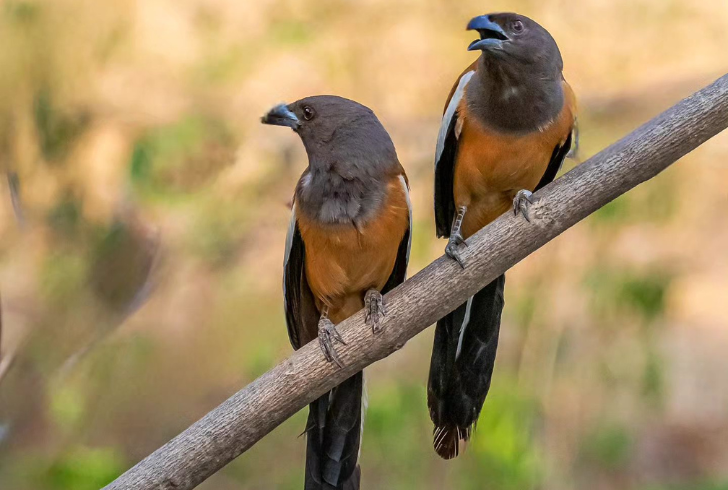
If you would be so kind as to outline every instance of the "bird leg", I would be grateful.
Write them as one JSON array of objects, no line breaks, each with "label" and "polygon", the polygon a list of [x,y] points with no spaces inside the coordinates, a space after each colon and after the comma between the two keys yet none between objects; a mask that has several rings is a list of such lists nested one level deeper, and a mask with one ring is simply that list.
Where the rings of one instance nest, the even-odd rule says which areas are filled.
[{"label": "bird leg", "polygon": [[346,346],[346,343],[336,329],[335,325],[333,323],[328,317],[328,306],[323,306],[318,326],[318,338],[321,350],[324,356],[328,362],[333,362],[340,368],[344,366],[339,359],[333,344],[336,341]]},{"label": "bird leg", "polygon": [[462,235],[461,229],[464,216],[467,210],[467,206],[459,206],[458,210],[452,225],[449,241],[446,247],[445,252],[446,255],[453,259],[464,269],[465,267],[457,248],[461,245],[468,246]]},{"label": "bird leg", "polygon": [[529,191],[525,189],[518,191],[516,195],[513,200],[513,207],[514,215],[518,215],[519,212],[521,212],[526,221],[530,222],[530,218],[529,213],[530,206],[533,202],[532,198],[533,194]]},{"label": "bird leg", "polygon": [[386,309],[383,302],[383,296],[377,289],[371,289],[366,292],[364,300],[365,306],[365,323],[371,326],[373,334],[377,334],[382,331],[381,318],[386,317]]}]

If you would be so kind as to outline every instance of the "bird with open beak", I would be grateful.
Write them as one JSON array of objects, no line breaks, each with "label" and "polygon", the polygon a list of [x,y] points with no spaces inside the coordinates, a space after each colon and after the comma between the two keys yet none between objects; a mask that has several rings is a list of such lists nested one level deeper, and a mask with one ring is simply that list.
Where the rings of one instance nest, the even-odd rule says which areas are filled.
[{"label": "bird with open beak", "polygon": [[[386,311],[382,295],[404,281],[409,256],[411,219],[408,182],[389,135],[370,108],[350,100],[333,96],[315,96],[274,107],[262,119],[262,123],[290,127],[301,139],[308,155],[308,164],[296,186],[284,262],[284,301],[289,338],[295,350],[316,338],[326,359],[341,365],[333,343],[345,341],[334,326],[364,307],[365,318],[375,334],[382,329]],[[305,489],[359,489],[360,471],[357,463],[362,429],[363,373],[359,372],[312,403],[309,408],[305,478]]]},{"label": "bird with open beak", "polygon": [[[461,74],[455,83],[446,102],[436,149],[435,168],[435,215],[437,236],[449,238],[445,253],[463,267],[468,265],[461,259],[460,250],[467,238],[509,210],[529,220],[529,207],[532,202],[532,193],[550,183],[556,176],[571,146],[576,119],[575,96],[562,75],[563,63],[558,46],[548,31],[530,18],[513,13],[496,13],[473,18],[466,28],[480,34],[467,48],[480,53],[479,58]],[[437,322],[428,385],[428,406],[434,427],[434,448],[445,459],[455,458],[470,437],[488,392],[494,367],[504,298],[505,276],[501,275],[455,310]]]}]

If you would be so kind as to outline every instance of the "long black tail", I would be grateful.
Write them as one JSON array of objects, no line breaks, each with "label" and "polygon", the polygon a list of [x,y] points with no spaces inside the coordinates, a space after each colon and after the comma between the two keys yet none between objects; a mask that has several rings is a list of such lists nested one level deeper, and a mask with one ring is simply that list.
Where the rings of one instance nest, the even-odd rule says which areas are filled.
[{"label": "long black tail", "polygon": [[360,445],[362,418],[363,372],[359,372],[309,405],[309,414],[307,426],[307,447],[305,477],[305,490],[358,490],[360,483],[360,470],[357,462]]},{"label": "long black tail", "polygon": [[450,459],[458,455],[461,441],[467,441],[477,420],[490,386],[495,361],[504,297],[505,275],[501,275],[451,313],[437,322],[428,385],[428,405],[432,421],[435,425],[433,442],[436,452],[445,459]]}]

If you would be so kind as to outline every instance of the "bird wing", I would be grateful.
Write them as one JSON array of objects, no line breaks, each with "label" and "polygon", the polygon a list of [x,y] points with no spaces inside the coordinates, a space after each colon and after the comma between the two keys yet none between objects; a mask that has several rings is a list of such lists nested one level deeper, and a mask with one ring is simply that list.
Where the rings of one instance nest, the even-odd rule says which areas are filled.
[{"label": "bird wing", "polygon": [[550,161],[544,174],[535,188],[534,192],[544,187],[553,181],[561,168],[564,160],[571,149],[573,132],[570,132],[565,141],[554,148]]},{"label": "bird wing", "polygon": [[288,332],[290,341],[294,349],[298,349],[309,340],[304,332],[316,332],[316,326],[319,315],[314,302],[313,295],[306,279],[305,266],[305,246],[299,230],[296,212],[296,207],[294,202],[291,220],[287,236],[284,263],[283,289],[284,297],[284,305]]},{"label": "bird wing", "polygon": [[448,237],[455,212],[455,206],[453,190],[454,169],[458,146],[458,135],[456,130],[459,116],[457,109],[464,95],[465,87],[476,71],[470,70],[461,75],[452,93],[445,109],[441,124],[437,142],[435,162],[435,208],[436,230],[438,237]]},{"label": "bird wing", "polygon": [[394,267],[381,293],[385,294],[406,280],[406,272],[409,260],[411,246],[412,232],[412,208],[409,193],[409,186],[406,178],[403,174],[399,176],[401,184],[404,188],[406,197],[409,214],[409,225],[400,242]]},{"label": "bird wing", "polygon": [[546,170],[536,187],[534,192],[544,187],[553,181],[560,170],[566,157],[573,153],[575,154],[578,149],[578,135],[579,137],[576,115],[576,98],[571,88],[566,81],[562,81],[568,110],[574,115],[574,121],[565,140],[554,148],[550,161]]}]

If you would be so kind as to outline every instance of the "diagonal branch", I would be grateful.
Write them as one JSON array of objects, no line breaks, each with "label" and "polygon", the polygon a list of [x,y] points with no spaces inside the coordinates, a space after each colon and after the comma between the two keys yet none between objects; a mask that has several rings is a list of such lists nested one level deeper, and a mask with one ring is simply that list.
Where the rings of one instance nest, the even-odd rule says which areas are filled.
[{"label": "diagonal branch", "polygon": [[223,403],[200,420],[108,485],[105,489],[192,489],[251,447],[268,433],[307,404],[355,373],[401,348],[407,341],[446,314],[492,280],[537,249],[602,206],[641,183],[653,177],[683,156],[728,126],[728,74],[686,99],[582,164],[536,194],[531,223],[510,214],[504,215],[468,240],[470,246],[463,250],[462,256],[467,267],[463,271],[454,261],[441,257],[384,298],[389,303],[384,332],[374,337],[360,312],[342,323],[339,330],[348,344],[337,349],[345,366],[339,370],[324,360],[316,342],[308,344]]}]

